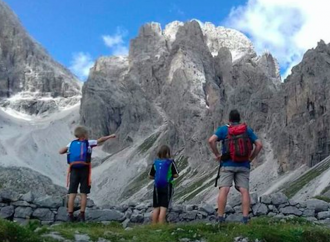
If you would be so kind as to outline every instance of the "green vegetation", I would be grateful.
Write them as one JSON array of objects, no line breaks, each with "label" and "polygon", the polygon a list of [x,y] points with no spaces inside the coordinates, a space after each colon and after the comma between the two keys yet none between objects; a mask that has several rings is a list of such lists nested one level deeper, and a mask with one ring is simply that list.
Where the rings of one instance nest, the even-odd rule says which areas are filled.
[{"label": "green vegetation", "polygon": [[[32,223],[25,227],[21,227],[20,225],[1,219],[0,220],[0,241],[10,242],[14,241],[21,242],[19,241],[30,242],[35,242],[42,241],[39,236],[38,234],[33,232],[34,224],[36,223]],[[52,240],[47,240],[50,241]]]},{"label": "green vegetation", "polygon": [[141,225],[134,227],[130,230],[126,230],[122,228],[121,224],[113,223],[106,225],[98,223],[74,224],[65,224],[49,227],[43,226],[38,233],[33,232],[29,227],[21,227],[14,223],[0,220],[0,235],[1,241],[33,241],[53,241],[39,236],[43,234],[55,233],[67,239],[73,239],[76,233],[88,235],[94,242],[101,238],[106,239],[114,242],[119,241],[156,242],[178,241],[185,239],[190,241],[201,240],[212,242],[232,242],[237,237],[242,237],[247,238],[251,241],[260,240],[258,241],[277,242],[283,241],[288,242],[322,242],[330,240],[330,230],[324,226],[315,225],[302,219],[293,219],[285,222],[274,219],[266,218],[258,218],[253,220],[247,225],[232,223],[228,223],[223,225],[199,223],[185,224],[172,224],[160,226],[145,225]]},{"label": "green vegetation", "polygon": [[184,156],[180,156],[176,161],[177,169],[178,167],[179,172],[183,171],[184,169],[188,167],[189,164],[188,161],[189,158]]},{"label": "green vegetation", "polygon": [[159,138],[160,134],[160,132],[156,133],[148,137],[138,148],[139,153],[141,154],[147,152],[153,145],[157,140]]},{"label": "green vegetation", "polygon": [[138,176],[132,180],[132,181],[126,188],[122,195],[123,198],[126,198],[130,196],[134,193],[138,191],[147,184],[150,180],[148,176],[150,171],[150,167],[147,168],[147,169]]},{"label": "green vegetation", "polygon": [[323,196],[319,195],[320,196],[315,196],[314,198],[325,201],[326,202],[330,203],[330,198],[328,197]]},{"label": "green vegetation", "polygon": [[290,184],[286,184],[286,186],[283,190],[283,193],[289,197],[290,198],[291,198],[300,190],[307,184],[314,179],[330,168],[330,160],[308,171],[303,175],[294,181]]}]

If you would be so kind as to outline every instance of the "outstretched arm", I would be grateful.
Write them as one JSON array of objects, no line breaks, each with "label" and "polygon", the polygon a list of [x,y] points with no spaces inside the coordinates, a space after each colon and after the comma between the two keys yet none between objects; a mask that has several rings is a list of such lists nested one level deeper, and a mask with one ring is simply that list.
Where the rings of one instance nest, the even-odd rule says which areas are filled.
[{"label": "outstretched arm", "polygon": [[252,153],[249,159],[251,161],[253,161],[259,153],[261,150],[263,146],[260,140],[258,140],[260,139],[256,140],[254,144],[255,146],[255,148]]},{"label": "outstretched arm", "polygon": [[104,136],[98,139],[97,140],[97,144],[100,145],[101,145],[106,141],[113,138],[116,138],[116,135],[114,134],[112,134],[108,136]]},{"label": "outstretched arm", "polygon": [[218,137],[216,135],[212,135],[209,139],[208,142],[210,147],[216,158],[216,160],[220,161],[221,160],[221,156],[217,148],[216,142],[218,141]]},{"label": "outstretched arm", "polygon": [[66,147],[64,147],[59,150],[59,154],[63,154],[67,153],[68,148]]}]

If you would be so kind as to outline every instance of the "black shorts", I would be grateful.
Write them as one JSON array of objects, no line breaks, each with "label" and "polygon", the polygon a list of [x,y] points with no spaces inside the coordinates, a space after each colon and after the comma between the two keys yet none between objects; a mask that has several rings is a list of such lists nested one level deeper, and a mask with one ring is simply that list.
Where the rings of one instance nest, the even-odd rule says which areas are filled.
[{"label": "black shorts", "polygon": [[158,188],[154,187],[153,198],[153,208],[162,207],[168,208],[170,204],[173,193],[173,190],[172,185],[167,186],[169,187],[162,188]]},{"label": "black shorts", "polygon": [[89,179],[89,167],[85,166],[87,167],[77,168],[71,168],[70,176],[70,180],[68,194],[75,194],[77,193],[79,184],[80,184],[80,193],[87,194],[91,193],[90,192]]}]

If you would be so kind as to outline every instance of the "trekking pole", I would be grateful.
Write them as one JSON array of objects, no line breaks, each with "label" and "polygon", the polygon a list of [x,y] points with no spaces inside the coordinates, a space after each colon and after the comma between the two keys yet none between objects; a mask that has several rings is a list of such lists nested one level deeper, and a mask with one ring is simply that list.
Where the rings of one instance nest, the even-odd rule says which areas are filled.
[{"label": "trekking pole", "polygon": [[215,186],[216,188],[218,184],[218,180],[220,177],[220,172],[221,166],[221,162],[219,162],[219,165],[217,175],[215,181]]}]

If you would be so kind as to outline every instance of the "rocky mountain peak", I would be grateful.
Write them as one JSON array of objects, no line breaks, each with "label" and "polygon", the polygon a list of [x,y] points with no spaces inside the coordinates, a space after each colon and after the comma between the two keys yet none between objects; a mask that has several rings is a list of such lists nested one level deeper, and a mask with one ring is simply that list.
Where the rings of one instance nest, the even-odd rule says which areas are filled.
[{"label": "rocky mountain peak", "polygon": [[[76,97],[80,95],[81,84],[67,69],[52,59],[48,54],[25,30],[20,23],[17,17],[2,0],[0,0],[0,90],[1,106],[29,114],[40,114],[40,110],[45,112],[61,108],[57,103],[73,104],[80,100]],[[46,97],[42,102],[41,97]],[[53,101],[57,98],[60,100]]]}]

